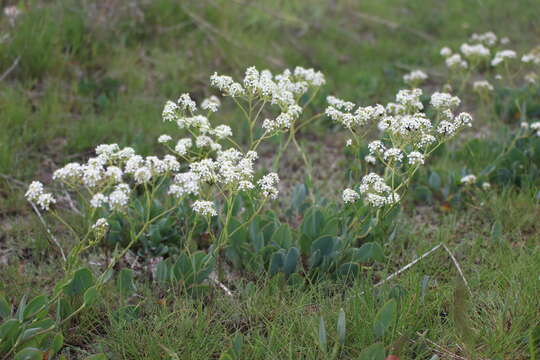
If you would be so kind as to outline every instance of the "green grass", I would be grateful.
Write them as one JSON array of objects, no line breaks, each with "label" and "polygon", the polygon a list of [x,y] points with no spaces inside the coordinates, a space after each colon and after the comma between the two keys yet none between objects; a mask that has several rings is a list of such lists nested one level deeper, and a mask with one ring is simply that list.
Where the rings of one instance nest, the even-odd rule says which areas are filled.
[{"label": "green grass", "polygon": [[[402,85],[401,75],[418,66],[438,80],[443,68],[438,52],[443,45],[458,45],[472,33],[493,30],[500,36],[509,36],[514,48],[530,48],[540,36],[536,0],[505,2],[501,0],[406,1],[402,0],[360,1],[315,1],[287,0],[254,2],[215,0],[180,2],[166,0],[133,2],[111,1],[110,6],[82,0],[43,2],[25,9],[13,28],[4,17],[0,19],[0,33],[9,33],[12,39],[0,45],[0,75],[19,58],[19,62],[0,84],[0,289],[13,303],[24,294],[49,293],[61,274],[61,262],[54,247],[49,244],[45,230],[23,198],[20,183],[36,178],[49,183],[51,172],[66,162],[87,157],[96,144],[110,142],[135,147],[142,153],[156,152],[156,137],[171,128],[159,120],[164,101],[189,90],[197,100],[207,96],[208,77],[215,71],[238,76],[250,65],[277,70],[298,65],[320,69],[330,81],[315,103],[322,104],[325,95],[334,93],[362,104],[387,102]],[[107,287],[95,311],[87,312],[65,327],[66,345],[61,353],[69,360],[104,351],[116,359],[167,359],[167,349],[182,359],[213,359],[232,348],[234,339],[242,339],[241,359],[326,359],[319,348],[318,331],[321,316],[325,321],[330,349],[337,340],[336,323],[340,308],[345,311],[347,332],[340,359],[355,359],[376,340],[371,329],[377,311],[392,297],[398,301],[399,315],[393,335],[382,339],[387,349],[404,359],[452,359],[451,353],[471,359],[529,359],[527,332],[540,324],[539,239],[537,185],[525,183],[520,187],[498,187],[489,193],[478,193],[459,208],[445,208],[436,200],[430,204],[407,203],[399,221],[399,233],[386,244],[387,263],[366,268],[354,284],[324,282],[302,286],[285,286],[280,278],[254,280],[230,279],[232,298],[216,287],[203,297],[191,297],[179,288],[163,289],[143,277],[137,278],[137,295],[127,301],[139,308],[135,319],[118,319],[116,313],[124,304],[113,285]],[[334,141],[345,136],[324,121],[302,136],[305,143],[318,140],[310,151],[323,168],[348,161]],[[480,172],[495,155],[486,150],[471,157],[468,149],[441,154],[433,170],[459,173],[466,162],[469,171]],[[469,297],[454,263],[441,248],[380,288],[372,286],[441,242],[453,251],[473,294]],[[337,196],[346,175],[320,175],[321,193]],[[222,121],[234,124],[239,114],[226,104]],[[57,228],[52,229],[66,246],[73,246],[68,234]],[[506,141],[497,130],[487,139],[495,144]],[[287,155],[288,170],[298,167],[294,152]],[[295,183],[303,180],[301,171],[284,176]],[[88,262],[105,261],[99,253],[89,255]],[[501,236],[495,236],[492,228],[499,222],[502,226]]]}]

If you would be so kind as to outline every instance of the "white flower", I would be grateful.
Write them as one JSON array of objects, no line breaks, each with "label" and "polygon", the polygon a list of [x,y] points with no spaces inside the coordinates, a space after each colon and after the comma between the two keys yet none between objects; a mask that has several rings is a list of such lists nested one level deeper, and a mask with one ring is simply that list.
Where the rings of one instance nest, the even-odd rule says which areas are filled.
[{"label": "white flower", "polygon": [[165,105],[162,113],[162,117],[163,121],[169,122],[176,121],[178,118],[178,113],[177,113],[179,109],[178,105],[172,101],[168,100]]},{"label": "white flower", "polygon": [[488,182],[483,182],[482,185],[482,189],[486,191],[490,190],[491,188],[491,184]]},{"label": "white flower", "polygon": [[83,165],[83,173],[82,178],[84,185],[91,188],[96,187],[99,182],[103,179],[104,171],[103,166],[96,162],[91,162],[90,159],[87,165]]},{"label": "white flower", "polygon": [[327,96],[326,100],[327,100],[328,104],[339,110],[343,110],[349,112],[353,110],[356,105],[354,103],[347,101],[345,101],[333,96]]},{"label": "white flower", "polygon": [[404,75],[403,78],[404,82],[410,84],[415,84],[417,85],[421,83],[428,78],[427,74],[421,70],[414,70],[409,73]]},{"label": "white flower", "polygon": [[180,168],[180,164],[176,158],[172,155],[169,154],[164,156],[163,162],[165,165],[166,171],[173,172],[175,172],[179,170]]},{"label": "white flower", "polygon": [[253,189],[256,186],[250,181],[243,180],[238,183],[238,190],[240,191],[244,191]]},{"label": "white flower", "polygon": [[148,182],[152,178],[152,174],[149,168],[145,166],[138,168],[133,175],[134,178],[136,182],[140,184]]},{"label": "white flower", "polygon": [[412,165],[423,165],[425,161],[424,155],[421,153],[417,151],[412,151],[412,152],[408,154],[408,163]]},{"label": "white flower", "polygon": [[160,136],[159,135],[158,142],[159,143],[166,143],[172,140],[172,137],[170,135],[164,134]]},{"label": "white flower", "polygon": [[[497,41],[497,36],[492,32],[490,31],[483,34],[477,34],[475,33],[471,35],[470,41],[483,43],[489,46],[491,46],[495,45]],[[500,40],[503,44],[503,40],[508,38],[504,38]]]},{"label": "white flower", "polygon": [[204,100],[201,104],[201,108],[204,110],[207,110],[211,112],[217,112],[221,104],[219,98],[215,96],[212,96]]},{"label": "white flower", "polygon": [[144,159],[139,155],[134,155],[128,159],[125,166],[124,171],[128,174],[132,174],[136,172],[140,167],[142,167],[144,163]]},{"label": "white flower", "polygon": [[178,198],[186,194],[191,195],[197,195],[199,192],[199,181],[200,177],[193,172],[186,172],[175,175],[174,182],[169,189],[168,194],[172,195]]},{"label": "white flower", "polygon": [[277,186],[279,182],[279,177],[277,173],[269,173],[263,177],[257,182],[263,193],[265,197],[269,197],[272,199],[276,199],[279,193]]},{"label": "white flower", "polygon": [[502,50],[496,53],[495,56],[491,62],[491,66],[496,66],[500,64],[509,59],[513,59],[517,57],[517,55],[515,51],[506,49],[508,50]]},{"label": "white flower", "polygon": [[78,163],[68,163],[62,168],[56,170],[53,174],[53,179],[63,181],[70,181],[74,182],[79,180],[79,179],[82,174],[82,166]]},{"label": "white flower", "polygon": [[448,47],[443,47],[440,51],[440,55],[444,57],[450,57],[448,56],[452,55],[452,50]]},{"label": "white flower", "polygon": [[105,175],[108,178],[117,183],[122,181],[123,172],[122,171],[119,167],[115,166],[110,166],[106,168]]},{"label": "white flower", "polygon": [[376,157],[371,155],[368,155],[364,157],[364,160],[367,162],[365,163],[372,164],[376,164]]},{"label": "white flower", "polygon": [[93,230],[96,237],[96,238],[100,239],[104,237],[106,233],[109,228],[109,224],[105,218],[99,218],[92,226],[92,230]]},{"label": "white flower", "polygon": [[459,106],[461,102],[459,98],[451,95],[451,94],[446,93],[434,92],[431,97],[430,104],[435,108],[439,110],[453,109]]},{"label": "white flower", "polygon": [[50,204],[52,204],[56,203],[56,201],[52,194],[48,193],[43,193],[37,198],[36,202],[42,209],[43,210],[48,211],[50,207]]},{"label": "white flower", "polygon": [[187,154],[189,148],[191,148],[193,144],[191,138],[183,138],[178,141],[175,147],[175,151],[180,155],[183,156]]},{"label": "white flower", "polygon": [[386,161],[395,162],[401,162],[403,158],[403,152],[398,148],[390,148],[384,152],[384,158]]},{"label": "white flower", "polygon": [[484,80],[479,80],[481,81],[475,81],[473,84],[473,89],[478,92],[480,93],[485,92],[490,92],[494,90],[494,88],[489,82]]},{"label": "white flower", "polygon": [[177,101],[178,105],[181,110],[186,111],[186,110],[192,113],[196,112],[197,108],[195,101],[193,101],[188,93],[185,93],[181,95]]},{"label": "white flower", "polygon": [[227,137],[231,137],[233,135],[232,130],[229,126],[225,125],[220,125],[216,127],[211,131],[212,135],[216,136],[219,139],[223,139]]},{"label": "white flower", "polygon": [[461,58],[460,54],[454,54],[446,58],[445,62],[447,67],[451,69],[466,69],[468,66],[467,62]]},{"label": "white flower", "polygon": [[229,96],[233,97],[240,96],[245,94],[245,90],[240,84],[235,82],[230,76],[219,75],[215,72],[210,79],[210,86],[214,87],[223,92],[223,94]]},{"label": "white flower", "polygon": [[217,211],[216,211],[214,203],[211,201],[207,201],[199,200],[194,202],[191,206],[194,211],[199,214],[205,216],[217,216]]},{"label": "white flower", "polygon": [[383,153],[386,149],[382,142],[378,140],[377,140],[370,142],[368,145],[368,149],[370,154],[378,154]]},{"label": "white flower", "polygon": [[536,49],[538,50],[533,51],[522,56],[521,61],[525,63],[531,63],[537,65],[539,65],[540,63],[540,49]]},{"label": "white flower", "polygon": [[35,201],[43,192],[43,185],[41,182],[37,181],[33,181],[29,186],[25,195],[26,199],[30,201]]},{"label": "white flower", "polygon": [[478,178],[474,175],[470,174],[461,178],[460,183],[466,185],[472,185],[476,183],[477,179]]},{"label": "white flower", "polygon": [[352,139],[347,139],[346,143],[346,147],[348,147],[352,146],[353,142],[352,143]]},{"label": "white flower", "polygon": [[101,207],[108,202],[108,199],[104,194],[100,193],[95,193],[90,201],[91,206],[94,208],[99,208]]},{"label": "white flower", "polygon": [[116,153],[115,156],[116,157],[121,160],[125,160],[129,159],[134,156],[135,156],[135,151],[133,148],[129,147],[125,147]]},{"label": "white flower", "polygon": [[108,201],[110,207],[114,210],[120,210],[124,208],[127,204],[129,200],[129,193],[127,192],[122,188],[118,188],[109,194]]},{"label": "white flower", "polygon": [[481,44],[470,45],[466,43],[465,43],[461,45],[460,50],[466,58],[479,59],[481,59],[486,58],[490,56],[490,50]]},{"label": "white flower", "polygon": [[472,125],[472,117],[469,113],[463,112],[459,114],[454,118],[454,122],[457,127],[457,128],[466,127],[464,126],[471,127]]},{"label": "white flower", "polygon": [[343,191],[342,199],[343,198],[344,203],[349,204],[347,203],[352,203],[359,199],[360,197],[360,195],[355,191],[349,188],[348,188]]},{"label": "white flower", "polygon": [[413,89],[411,90],[401,90],[397,93],[396,98],[396,102],[401,105],[414,111],[419,111],[423,109],[423,105],[420,98],[423,93],[421,89]]}]

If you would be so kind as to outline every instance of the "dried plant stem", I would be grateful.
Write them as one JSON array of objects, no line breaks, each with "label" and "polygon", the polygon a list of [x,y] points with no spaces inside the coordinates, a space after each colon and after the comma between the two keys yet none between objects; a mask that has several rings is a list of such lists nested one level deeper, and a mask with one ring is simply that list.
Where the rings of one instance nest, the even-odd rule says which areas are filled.
[{"label": "dried plant stem", "polygon": [[68,260],[67,259],[63,250],[59,242],[53,234],[49,227],[48,226],[39,210],[35,205],[34,203],[30,202],[31,205],[33,209],[38,216],[54,244],[59,248],[62,258],[64,262]]}]

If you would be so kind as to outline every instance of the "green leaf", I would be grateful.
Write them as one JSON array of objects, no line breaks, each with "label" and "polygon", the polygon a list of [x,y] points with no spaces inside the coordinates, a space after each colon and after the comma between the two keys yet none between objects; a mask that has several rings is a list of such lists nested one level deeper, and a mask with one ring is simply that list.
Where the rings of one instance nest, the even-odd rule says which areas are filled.
[{"label": "green leaf", "polygon": [[285,257],[285,253],[283,249],[279,249],[281,250],[277,251],[272,255],[269,268],[269,274],[270,276],[274,275],[282,269],[284,264]]},{"label": "green leaf", "polygon": [[96,287],[94,286],[87,289],[84,294],[84,306],[86,306],[88,307],[93,305],[97,299],[98,295],[98,292]]},{"label": "green leaf", "polygon": [[16,315],[17,318],[21,323],[24,319],[24,314],[26,307],[27,296],[25,293],[21,299],[21,300],[19,303],[19,304]]},{"label": "green leaf", "polygon": [[376,337],[380,337],[384,336],[384,335],[390,327],[395,321],[397,317],[397,303],[395,299],[392,299],[385,303],[376,315],[373,327],[373,331]]},{"label": "green leaf", "polygon": [[382,248],[379,243],[373,242],[369,242],[364,244],[359,248],[354,257],[354,260],[363,263],[372,261],[385,262],[385,257],[384,252]]},{"label": "green leaf", "polygon": [[278,227],[278,228],[273,234],[270,240],[271,242],[276,244],[281,247],[286,249],[291,247],[293,240],[292,233],[290,228],[287,224],[283,224]]},{"label": "green leaf", "polygon": [[320,318],[318,334],[319,346],[324,355],[325,354],[327,353],[327,336],[325,327],[325,323],[323,317],[321,316]]},{"label": "green leaf", "polygon": [[345,278],[356,278],[359,272],[359,265],[356,263],[350,262],[340,265],[337,271],[337,274]]},{"label": "green leaf", "polygon": [[441,186],[441,179],[438,173],[434,171],[432,171],[428,179],[428,183],[429,185],[432,189],[437,191],[440,190]]},{"label": "green leaf", "polygon": [[311,253],[313,253],[319,250],[322,256],[325,257],[331,256],[334,251],[336,243],[336,239],[334,237],[330,236],[323,236],[312,243],[311,249]]},{"label": "green leaf", "polygon": [[321,232],[325,225],[323,212],[316,208],[312,208],[307,211],[306,215],[303,220],[301,227],[302,233],[312,239],[314,239],[321,235]]},{"label": "green leaf", "polygon": [[45,328],[38,327],[34,327],[32,328],[31,328],[24,330],[18,340],[20,343],[24,343],[24,342],[29,340],[35,336]]},{"label": "green leaf", "polygon": [[9,342],[14,343],[21,329],[21,323],[16,319],[8,319],[0,325],[0,340],[1,338],[0,347],[4,344]]},{"label": "green leaf", "polygon": [[49,355],[49,359],[50,358],[54,355],[59,352],[63,345],[64,338],[63,337],[62,333],[57,333],[54,337],[50,345]]},{"label": "green leaf", "polygon": [[337,328],[338,340],[341,346],[343,346],[345,342],[346,334],[346,326],[345,313],[343,309],[341,307],[338,317],[337,324]]},{"label": "green leaf", "polygon": [[361,352],[358,358],[358,360],[384,360],[385,358],[385,350],[383,344],[379,342],[378,342],[371,345],[365,349]]},{"label": "green leaf", "polygon": [[78,270],[74,273],[73,278],[64,288],[64,293],[69,296],[75,296],[84,294],[84,292],[94,284],[94,278],[92,272],[87,268],[83,268]]},{"label": "green leaf", "polygon": [[300,254],[298,249],[295,247],[291,247],[293,248],[290,248],[286,256],[283,266],[283,272],[284,272],[286,276],[288,276],[293,273],[296,269]]},{"label": "green leaf", "polygon": [[168,265],[166,261],[163,260],[158,263],[156,271],[156,279],[159,284],[163,284],[167,283],[170,279],[170,270]]},{"label": "green leaf", "polygon": [[491,237],[492,241],[499,243],[502,242],[503,238],[502,236],[503,230],[502,224],[500,220],[496,220],[492,226],[491,231]]},{"label": "green leaf", "polygon": [[187,254],[181,253],[178,258],[173,268],[172,274],[173,274],[176,281],[185,281],[188,276],[193,273],[193,270],[191,262]]},{"label": "green leaf", "polygon": [[249,232],[251,243],[256,252],[259,252],[264,246],[264,234],[261,230],[259,223],[259,217],[255,217],[253,221],[250,223],[249,228]]},{"label": "green leaf", "polygon": [[20,351],[15,355],[14,360],[42,360],[44,355],[42,351],[36,348],[28,347],[29,348],[25,348]]},{"label": "green leaf", "polygon": [[7,300],[2,296],[0,296],[0,318],[5,319],[9,318],[11,316],[12,308],[11,304],[9,304]]},{"label": "green leaf", "polygon": [[132,269],[123,268],[120,272],[117,279],[117,288],[120,294],[125,298],[133,294],[136,290],[134,282],[134,274]]},{"label": "green leaf", "polygon": [[41,295],[32,299],[25,308],[23,316],[25,320],[29,319],[45,308],[48,303],[48,300],[46,295]]},{"label": "green leaf", "polygon": [[62,298],[58,301],[57,306],[56,313],[57,321],[60,321],[65,319],[70,316],[73,312],[73,310],[71,304],[64,298]]}]

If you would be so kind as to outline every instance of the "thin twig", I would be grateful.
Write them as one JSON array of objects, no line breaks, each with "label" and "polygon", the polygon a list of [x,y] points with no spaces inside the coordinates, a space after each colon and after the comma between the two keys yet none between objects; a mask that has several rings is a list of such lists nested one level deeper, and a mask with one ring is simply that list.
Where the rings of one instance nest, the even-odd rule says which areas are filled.
[{"label": "thin twig", "polygon": [[463,360],[467,360],[466,358],[456,354],[447,349],[431,340],[427,338],[422,334],[417,332],[418,337],[419,336],[424,340],[432,345],[436,350],[442,354],[445,354],[455,359]]},{"label": "thin twig", "polygon": [[213,280],[226,294],[227,295],[232,297],[233,295],[233,293],[222,283],[216,279],[213,279]]},{"label": "thin twig", "polygon": [[[389,276],[383,280],[374,285],[374,288],[382,285],[388,281],[399,275],[410,268],[417,263],[428,256],[435,251],[440,248],[444,244],[440,243],[422,255],[403,267]],[[360,295],[364,295],[363,291]]]},{"label": "thin twig", "polygon": [[81,215],[81,213],[77,207],[75,205],[72,198],[71,197],[69,193],[69,192],[64,189],[63,191],[67,200],[68,203],[70,207],[73,211],[79,215]]},{"label": "thin twig", "polygon": [[471,289],[466,278],[465,277],[463,272],[459,264],[453,254],[448,248],[446,245],[442,244],[443,247],[447,253],[448,253],[454,264],[466,287],[471,297],[472,297],[473,294]]},{"label": "thin twig", "polygon": [[34,203],[30,202],[31,205],[34,210],[38,216],[52,240],[59,249],[64,262],[67,260],[63,250],[58,241],[48,226],[41,214],[41,213]]},{"label": "thin twig", "polygon": [[6,180],[7,181],[13,182],[14,184],[24,188],[27,187],[27,184],[8,175],[0,173],[0,177]]},{"label": "thin twig", "polygon": [[20,56],[18,56],[13,63],[0,77],[0,82],[4,80],[16,67],[18,64],[20,60]]}]

